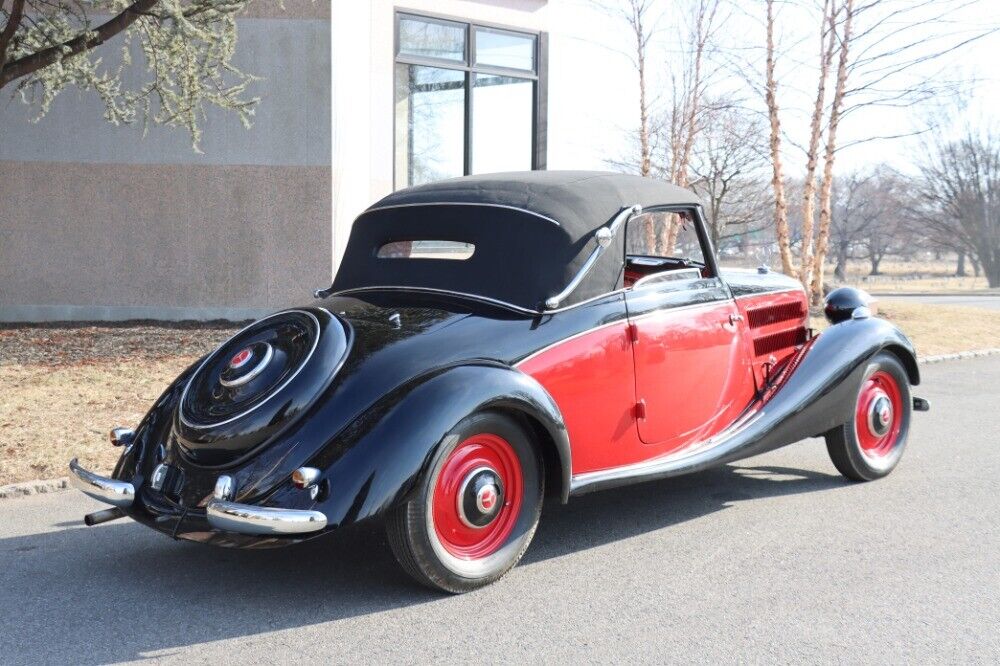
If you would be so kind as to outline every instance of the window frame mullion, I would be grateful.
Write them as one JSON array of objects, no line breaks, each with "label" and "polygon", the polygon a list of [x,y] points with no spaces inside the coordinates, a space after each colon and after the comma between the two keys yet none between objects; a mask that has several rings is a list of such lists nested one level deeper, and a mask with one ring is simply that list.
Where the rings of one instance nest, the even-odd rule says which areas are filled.
[{"label": "window frame mullion", "polygon": [[[476,75],[481,73],[530,81],[532,86],[531,169],[546,169],[547,91],[547,33],[518,29],[452,17],[398,9],[395,13],[394,63],[410,66],[420,66],[464,72],[463,175],[471,175],[473,164],[473,106]],[[400,22],[403,17],[449,25],[462,24],[465,30],[464,61],[405,54],[400,52]],[[477,27],[492,31],[533,37],[535,49],[532,70],[482,65],[476,64]],[[412,186],[413,168],[413,136],[412,119],[407,120],[407,163],[406,186]],[[397,157],[393,155],[393,182],[395,188]],[[397,145],[395,119],[394,115],[393,144],[395,152]],[[394,87],[397,68],[393,67]],[[409,109],[412,116],[412,101]]]},{"label": "window frame mullion", "polygon": [[472,112],[473,78],[475,74],[472,70],[465,71],[465,102],[464,135],[464,175],[471,175],[472,171],[472,133],[473,129],[472,124],[473,123]]}]

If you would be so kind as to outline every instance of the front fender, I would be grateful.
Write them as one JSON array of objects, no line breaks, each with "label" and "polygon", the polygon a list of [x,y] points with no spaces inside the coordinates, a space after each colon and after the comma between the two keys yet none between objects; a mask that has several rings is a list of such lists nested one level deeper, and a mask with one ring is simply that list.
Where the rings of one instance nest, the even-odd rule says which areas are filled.
[{"label": "front fender", "polygon": [[770,415],[762,420],[774,423],[761,436],[751,455],[779,447],[809,437],[819,435],[852,419],[862,374],[870,360],[883,350],[894,353],[906,368],[911,385],[920,383],[915,352],[911,342],[896,326],[883,319],[870,317],[848,320],[830,327],[817,336],[787,378],[779,384],[761,409]]},{"label": "front fender", "polygon": [[570,488],[571,456],[567,432],[558,408],[546,391],[531,377],[507,366],[488,362],[455,366],[416,381],[391,393],[353,422],[307,464],[323,471],[322,481],[327,484],[327,498],[317,507],[326,514],[329,527],[344,526],[380,514],[406,500],[430,462],[437,447],[449,431],[466,416],[479,410],[498,409],[518,412],[540,424],[549,438],[559,463],[564,501]]}]

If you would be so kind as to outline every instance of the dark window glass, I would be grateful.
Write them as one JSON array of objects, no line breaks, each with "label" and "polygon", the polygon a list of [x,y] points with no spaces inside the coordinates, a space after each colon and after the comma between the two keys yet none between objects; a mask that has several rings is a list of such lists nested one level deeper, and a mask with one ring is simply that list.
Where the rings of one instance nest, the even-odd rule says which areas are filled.
[{"label": "dark window glass", "polygon": [[531,35],[526,35],[485,28],[476,28],[476,64],[488,66],[534,71],[535,67],[535,37]]},{"label": "dark window glass", "polygon": [[530,170],[532,166],[533,98],[533,81],[526,79],[488,74],[475,74],[472,104],[472,173],[488,173],[504,171]]},{"label": "dark window glass", "polygon": [[413,17],[401,17],[399,23],[399,53],[424,58],[436,58],[462,62],[466,61],[466,28],[463,24],[426,20]]},{"label": "dark window glass", "polygon": [[464,175],[465,73],[460,71],[414,65],[396,64],[395,120],[396,124],[396,188]]},{"label": "dark window glass", "polygon": [[471,258],[475,250],[475,245],[466,242],[434,240],[414,240],[412,241],[396,241],[384,244],[377,251],[377,258],[437,259],[456,260],[465,260]]}]

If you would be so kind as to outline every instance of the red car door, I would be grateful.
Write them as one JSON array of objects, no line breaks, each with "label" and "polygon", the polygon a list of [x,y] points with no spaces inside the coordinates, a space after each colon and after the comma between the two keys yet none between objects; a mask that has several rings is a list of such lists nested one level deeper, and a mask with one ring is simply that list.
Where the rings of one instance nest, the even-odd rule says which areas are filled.
[{"label": "red car door", "polygon": [[750,358],[750,347],[742,317],[726,284],[718,277],[718,269],[699,209],[648,210],[630,221],[626,228],[626,279],[635,280],[627,282],[626,299],[631,332],[636,385],[637,414],[636,425],[640,442],[649,447],[648,458],[674,452],[708,439],[732,423],[750,403],[756,391]]},{"label": "red car door", "polygon": [[697,278],[650,283],[627,293],[638,404],[637,427],[640,440],[653,448],[651,456],[674,452],[710,438],[734,421],[752,400],[755,388],[739,311],[721,280]]}]

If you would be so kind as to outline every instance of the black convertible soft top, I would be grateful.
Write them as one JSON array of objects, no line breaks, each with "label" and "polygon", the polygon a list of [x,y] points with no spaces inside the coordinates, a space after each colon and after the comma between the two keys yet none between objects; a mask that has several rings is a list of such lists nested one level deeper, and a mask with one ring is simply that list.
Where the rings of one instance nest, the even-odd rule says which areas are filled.
[{"label": "black convertible soft top", "polygon": [[[561,292],[583,265],[595,246],[594,232],[611,221],[625,206],[697,205],[695,194],[659,180],[605,172],[579,171],[529,171],[461,177],[397,191],[374,204],[355,220],[344,256],[333,286],[335,291],[372,286],[411,286],[463,292],[500,300],[533,310],[541,309],[544,300]],[[623,228],[584,280],[564,304],[569,305],[621,287],[625,236]],[[460,241],[476,246],[473,254],[468,260],[389,258],[376,257],[379,248],[388,242],[421,241]]]}]

